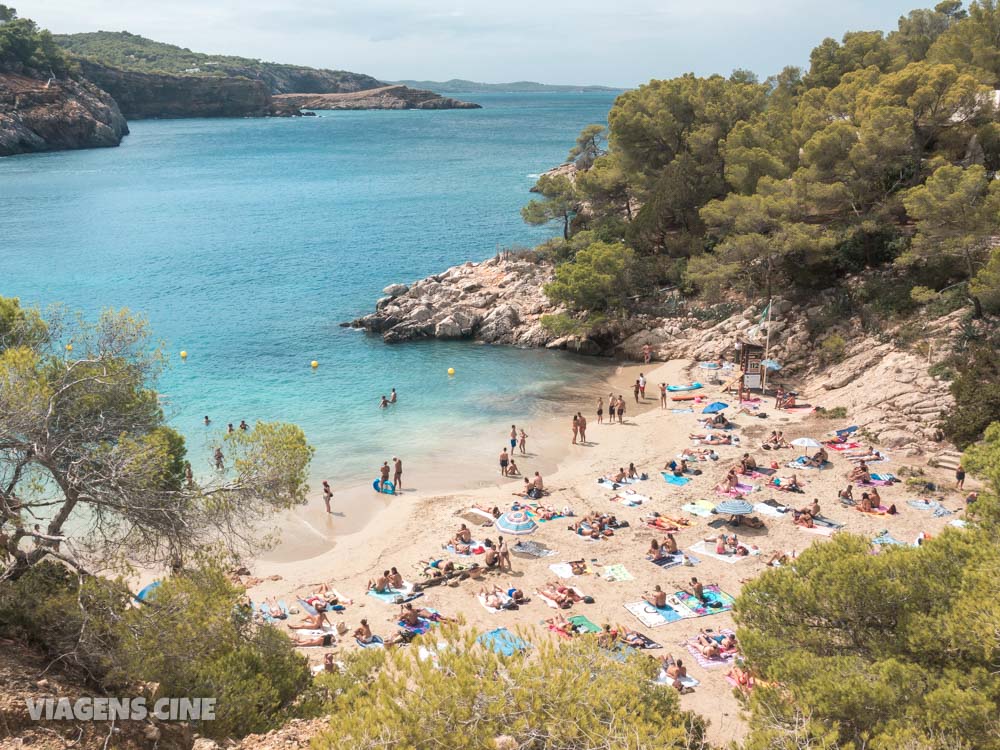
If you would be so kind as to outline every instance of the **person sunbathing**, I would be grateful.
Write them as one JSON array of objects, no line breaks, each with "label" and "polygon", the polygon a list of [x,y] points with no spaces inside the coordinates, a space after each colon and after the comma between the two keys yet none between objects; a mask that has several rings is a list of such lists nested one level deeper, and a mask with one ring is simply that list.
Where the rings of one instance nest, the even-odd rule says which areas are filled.
[{"label": "person sunbathing", "polygon": [[715,489],[719,492],[728,493],[733,491],[739,483],[739,478],[735,468],[731,468],[722,482],[717,485]]},{"label": "person sunbathing", "polygon": [[872,502],[870,494],[866,492],[862,494],[859,509],[860,511],[866,513],[873,513],[873,508],[877,509],[878,506]]},{"label": "person sunbathing", "polygon": [[639,633],[623,626],[619,626],[618,631],[618,636],[626,645],[640,649],[645,648],[646,644],[646,639]]},{"label": "person sunbathing", "polygon": [[539,595],[544,597],[556,603],[558,607],[563,609],[571,607],[573,603],[573,599],[566,594],[559,590],[559,587],[554,587],[548,583],[546,586],[538,590]]},{"label": "person sunbathing", "polygon": [[290,640],[295,646],[304,647],[328,647],[336,645],[336,639],[333,633],[324,633],[320,635],[312,635],[300,637],[295,635],[291,636]]},{"label": "person sunbathing", "polygon": [[394,565],[389,572],[388,581],[391,588],[398,590],[404,589],[404,580],[402,576]]},{"label": "person sunbathing", "polygon": [[[704,586],[700,583],[696,577],[691,577],[689,584],[692,590],[681,589],[683,590],[703,603],[706,603],[708,600],[704,592]],[[735,536],[733,538],[735,541]]]},{"label": "person sunbathing", "polygon": [[532,509],[533,513],[543,520],[550,520],[560,515],[557,510],[539,504],[538,506]]},{"label": "person sunbathing", "polygon": [[628,477],[627,473],[623,467],[620,467],[618,471],[613,474],[612,479],[613,483],[624,483]]},{"label": "person sunbathing", "polygon": [[665,678],[666,682],[679,691],[683,693],[684,689],[681,679],[687,677],[687,671],[681,659],[675,659],[669,654],[661,659],[662,663],[661,678]]},{"label": "person sunbathing", "polygon": [[694,645],[706,659],[717,659],[721,657],[721,650],[719,644],[712,638],[701,631],[698,635]]},{"label": "person sunbathing", "polygon": [[455,571],[456,567],[455,563],[440,559],[429,561],[424,562],[424,573],[434,578],[438,578],[443,577]]},{"label": "person sunbathing", "polygon": [[574,575],[585,575],[587,572],[587,565],[585,561],[581,559],[568,562]]},{"label": "person sunbathing", "polygon": [[627,478],[630,479],[639,479],[639,474],[635,466],[635,464],[630,462],[628,469]]},{"label": "person sunbathing", "polygon": [[511,456],[507,470],[507,476],[520,476],[521,474],[515,460]]},{"label": "person sunbathing", "polygon": [[871,478],[870,473],[866,462],[861,461],[858,466],[851,469],[848,475],[849,480],[853,482],[871,483]]},{"label": "person sunbathing", "polygon": [[735,662],[727,674],[737,685],[743,692],[747,692],[753,685],[753,678],[751,674],[748,670],[744,669],[742,665]]},{"label": "person sunbathing", "polygon": [[545,620],[545,621],[552,630],[559,632],[571,637],[576,634],[572,625],[561,613],[557,613],[552,617]]},{"label": "person sunbathing", "polygon": [[655,562],[664,558],[666,553],[661,548],[659,543],[655,538],[650,541],[650,546],[646,554],[647,559]]},{"label": "person sunbathing", "polygon": [[779,567],[788,564],[790,560],[794,558],[794,554],[790,555],[787,553],[779,551],[775,551],[769,559],[764,563],[770,567]]},{"label": "person sunbathing", "polygon": [[610,649],[614,646],[618,639],[618,632],[612,628],[610,624],[605,624],[602,629],[601,633],[598,634],[597,641],[599,646],[606,649]]},{"label": "person sunbathing", "polygon": [[470,544],[472,540],[471,531],[467,528],[466,524],[462,523],[459,529],[449,543],[457,548],[459,544],[466,545]]},{"label": "person sunbathing", "polygon": [[869,493],[869,497],[873,507],[877,508],[882,506],[882,499],[879,492],[877,487],[872,487]]},{"label": "person sunbathing", "polygon": [[807,460],[805,465],[817,468],[820,468],[828,462],[828,453],[824,448],[820,448],[814,455]]},{"label": "person sunbathing", "polygon": [[667,595],[658,583],[651,592],[647,592],[642,596],[645,602],[658,609],[666,606]]},{"label": "person sunbathing", "polygon": [[722,435],[713,435],[703,436],[699,438],[703,444],[712,445],[731,445],[733,442],[733,438],[730,434]]},{"label": "person sunbathing", "polygon": [[838,497],[844,505],[854,505],[855,503],[853,496],[853,484],[848,484],[845,489],[838,491]]},{"label": "person sunbathing", "polygon": [[760,529],[765,528],[764,522],[756,516],[745,516],[743,517],[738,517],[740,521],[739,525],[751,528]]},{"label": "person sunbathing", "polygon": [[745,453],[740,462],[740,472],[748,475],[753,473],[757,468],[757,462],[749,453]]},{"label": "person sunbathing", "polygon": [[354,637],[363,644],[371,644],[376,640],[370,628],[366,619],[362,619],[358,628],[353,633]]},{"label": "person sunbathing", "polygon": [[492,516],[494,519],[499,517],[502,514],[500,510],[497,506],[489,507],[479,504],[473,504],[473,508]]},{"label": "person sunbathing", "polygon": [[672,533],[668,533],[660,546],[661,551],[667,554],[672,555],[678,553],[678,545]]},{"label": "person sunbathing", "polygon": [[715,554],[720,555],[727,555],[730,551],[727,536],[724,534],[720,534],[716,537],[711,537],[704,540],[706,542],[715,542]]},{"label": "person sunbathing", "polygon": [[391,585],[389,581],[390,571],[386,570],[379,576],[368,581],[367,590],[380,594],[389,593],[391,589]]},{"label": "person sunbathing", "polygon": [[485,587],[480,590],[480,595],[483,599],[484,604],[489,608],[494,609],[503,609],[506,601],[506,594],[498,587],[495,584],[491,590],[487,590]]},{"label": "person sunbathing", "polygon": [[274,597],[269,597],[264,601],[269,617],[277,619],[284,619],[287,617],[287,613],[281,608]]},{"label": "person sunbathing", "polygon": [[303,629],[320,630],[326,628],[332,628],[332,624],[327,618],[325,604],[314,605],[315,613],[314,615],[307,614],[302,621],[296,624],[288,623],[288,629],[299,630]]},{"label": "person sunbathing", "polygon": [[663,516],[652,516],[644,519],[644,521],[647,525],[664,531],[671,532],[679,531],[677,524],[667,517]]}]

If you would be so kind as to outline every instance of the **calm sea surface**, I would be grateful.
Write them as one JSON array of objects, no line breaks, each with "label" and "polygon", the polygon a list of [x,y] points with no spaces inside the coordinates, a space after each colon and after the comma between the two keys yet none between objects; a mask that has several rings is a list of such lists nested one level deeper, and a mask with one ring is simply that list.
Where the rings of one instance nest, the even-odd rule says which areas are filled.
[{"label": "calm sea surface", "polygon": [[[285,420],[300,424],[317,450],[313,473],[343,483],[373,476],[375,465],[395,453],[419,460],[440,448],[442,437],[480,434],[484,425],[551,412],[561,390],[596,378],[595,363],[549,353],[449,343],[392,346],[337,324],[371,311],[384,285],[415,280],[460,262],[491,257],[499,246],[530,246],[552,235],[556,229],[527,227],[517,213],[538,173],[562,161],[577,132],[587,123],[604,122],[614,97],[608,94],[476,95],[484,110],[427,112],[329,112],[301,119],[139,121],[119,148],[0,158],[0,294],[44,306],[58,301],[91,314],[108,307],[127,307],[146,315],[173,360],[160,383],[171,423],[187,436],[196,470],[208,469],[207,446],[228,421]],[[376,409],[378,398],[395,386],[401,403],[387,412]],[[215,420],[211,429],[202,425],[204,414]]]}]

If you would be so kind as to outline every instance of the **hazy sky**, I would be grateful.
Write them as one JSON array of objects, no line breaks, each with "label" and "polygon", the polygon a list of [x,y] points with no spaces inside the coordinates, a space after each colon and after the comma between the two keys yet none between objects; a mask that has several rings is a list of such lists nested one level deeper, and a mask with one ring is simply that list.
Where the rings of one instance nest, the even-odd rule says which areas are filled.
[{"label": "hazy sky", "polygon": [[533,80],[551,83],[629,85],[691,71],[700,74],[727,73],[739,66],[767,75],[788,64],[808,64],[808,51],[826,36],[840,37],[846,30],[894,28],[898,17],[915,7],[933,7],[933,0],[921,4],[911,0],[345,0],[287,0],[283,2],[244,0],[4,0],[54,32],[125,30],[195,50],[362,72],[384,80],[462,78],[490,82]]}]

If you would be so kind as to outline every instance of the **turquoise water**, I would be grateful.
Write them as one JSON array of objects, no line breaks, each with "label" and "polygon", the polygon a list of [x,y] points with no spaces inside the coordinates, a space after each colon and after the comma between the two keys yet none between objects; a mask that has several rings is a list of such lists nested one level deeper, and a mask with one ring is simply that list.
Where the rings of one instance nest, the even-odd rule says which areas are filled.
[{"label": "turquoise water", "polygon": [[[428,112],[330,112],[311,119],[137,121],[120,148],[21,156],[0,160],[0,293],[44,306],[59,301],[92,314],[105,307],[127,307],[146,314],[173,362],[159,383],[171,422],[187,436],[196,470],[208,468],[207,447],[227,421],[284,420],[300,424],[317,450],[313,473],[343,482],[373,475],[375,466],[394,453],[419,459],[441,446],[445,434],[456,440],[494,422],[500,425],[553,408],[561,389],[595,376],[594,363],[556,354],[448,342],[394,346],[337,324],[371,311],[384,285],[418,279],[459,262],[491,257],[499,246],[533,245],[557,230],[524,226],[518,214],[538,173],[561,161],[582,125],[604,121],[614,97],[606,94],[476,95],[484,110]],[[402,402],[389,411],[377,410],[378,398],[395,386]],[[215,420],[211,429],[201,425],[204,414]]]}]

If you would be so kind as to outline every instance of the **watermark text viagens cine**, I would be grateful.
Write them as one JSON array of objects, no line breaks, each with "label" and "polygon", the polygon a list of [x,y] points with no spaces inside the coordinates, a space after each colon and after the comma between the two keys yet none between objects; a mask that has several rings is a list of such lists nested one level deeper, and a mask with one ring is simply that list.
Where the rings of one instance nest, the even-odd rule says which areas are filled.
[{"label": "watermark text viagens cine", "polygon": [[64,698],[26,699],[26,704],[30,718],[34,721],[55,721],[62,720],[85,721],[143,720],[153,718],[163,721],[195,721],[214,720],[216,698],[161,698],[150,704],[144,697],[127,698],[83,697],[72,700]]}]

